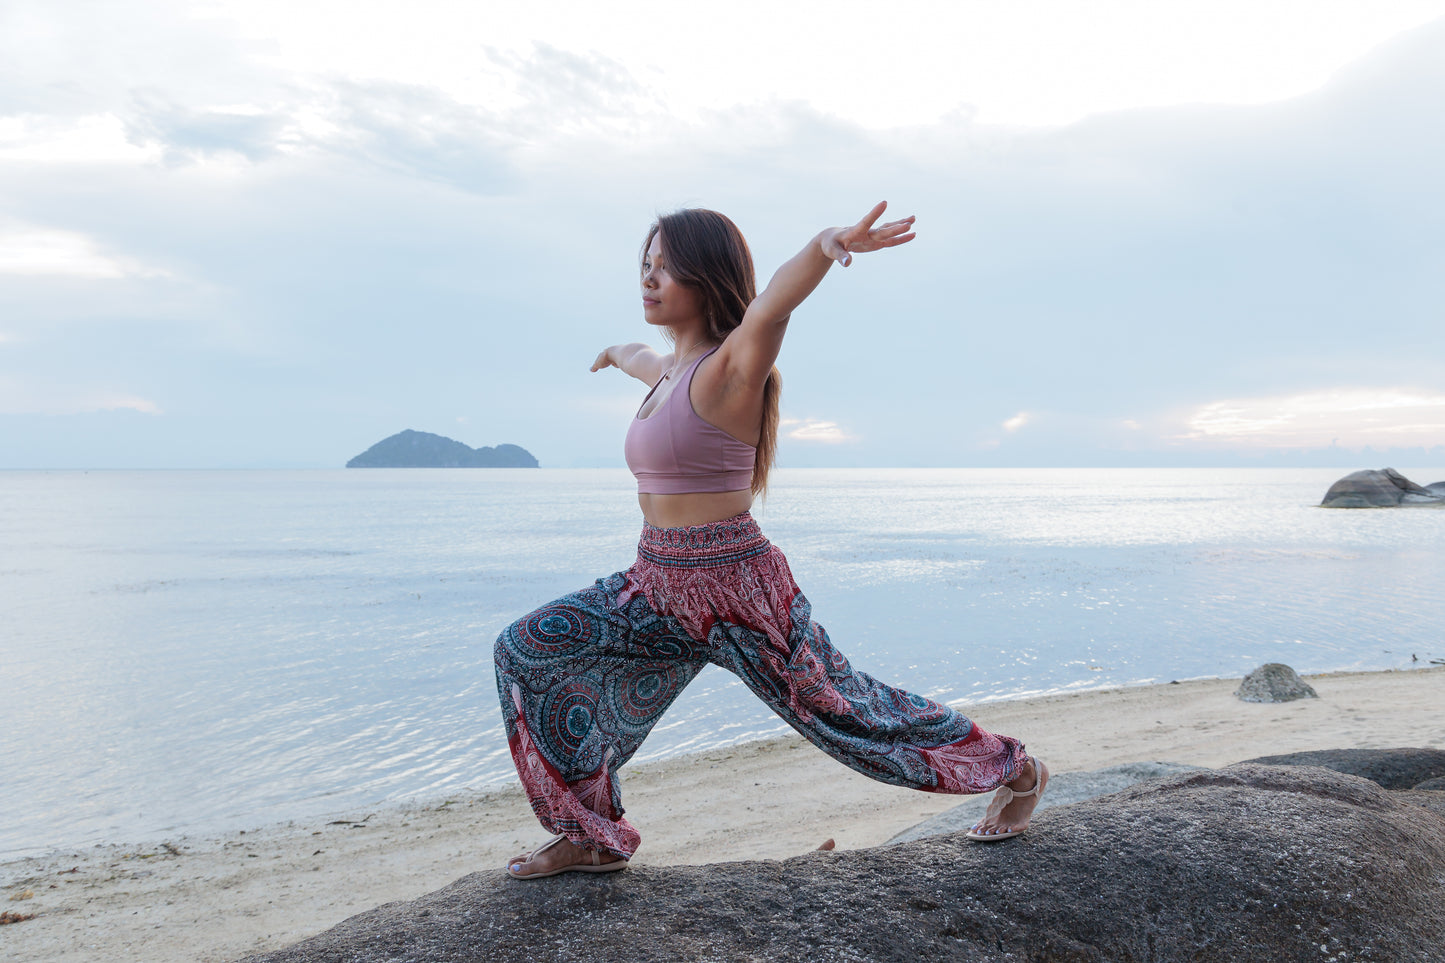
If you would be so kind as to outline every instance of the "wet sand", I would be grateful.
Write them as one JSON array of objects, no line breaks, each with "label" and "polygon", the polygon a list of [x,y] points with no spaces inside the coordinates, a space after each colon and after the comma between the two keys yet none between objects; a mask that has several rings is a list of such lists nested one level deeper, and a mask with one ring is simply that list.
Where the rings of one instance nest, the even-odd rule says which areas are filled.
[{"label": "wet sand", "polygon": [[[0,864],[0,911],[36,917],[0,928],[5,957],[37,963],[130,959],[166,963],[226,961],[295,942],[384,902],[412,899],[474,871],[500,872],[507,858],[545,839],[518,789],[454,796],[427,806],[394,806],[214,837],[180,837],[147,846],[111,845]],[[1262,755],[1313,749],[1419,747],[1445,748],[1445,668],[1307,676],[1321,698],[1275,705],[1242,703],[1232,695],[1239,680],[1209,680],[1043,697],[962,708],[984,728],[1020,737],[1055,772],[1090,770],[1131,762],[1162,761],[1216,767]],[[789,736],[624,769],[624,801],[644,840],[634,862],[653,865],[786,858],[833,838],[840,849],[875,846],[917,822],[959,803],[959,799],[878,784],[841,766],[797,737]]]}]

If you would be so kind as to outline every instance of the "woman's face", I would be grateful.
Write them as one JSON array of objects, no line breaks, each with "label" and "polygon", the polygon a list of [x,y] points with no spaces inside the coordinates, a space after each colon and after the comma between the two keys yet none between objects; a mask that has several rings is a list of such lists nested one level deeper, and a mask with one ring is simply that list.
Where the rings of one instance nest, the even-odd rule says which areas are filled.
[{"label": "woman's face", "polygon": [[665,261],[659,232],[651,241],[643,262],[641,283],[645,321],[649,324],[674,328],[685,327],[698,320],[702,312],[701,297],[695,289],[682,285],[671,276]]}]

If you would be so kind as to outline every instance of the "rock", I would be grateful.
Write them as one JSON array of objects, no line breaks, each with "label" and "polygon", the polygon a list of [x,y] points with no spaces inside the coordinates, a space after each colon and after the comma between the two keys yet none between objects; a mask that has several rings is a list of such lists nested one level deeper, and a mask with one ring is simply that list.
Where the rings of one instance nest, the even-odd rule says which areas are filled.
[{"label": "rock", "polygon": [[[1426,748],[1400,748],[1396,749],[1338,749],[1300,752],[1250,759],[1247,763],[1276,766],[1318,766],[1367,779],[1388,790],[1445,788],[1445,750]],[[1426,782],[1438,784],[1430,787]]]},{"label": "rock", "polygon": [[1445,777],[1439,777],[1424,781],[1412,788],[1422,790],[1441,791],[1445,791]]},{"label": "rock", "polygon": [[1420,806],[1429,810],[1445,818],[1445,791],[1437,790],[1423,790],[1418,788],[1411,790],[1400,790],[1395,792],[1395,797],[1401,801]]},{"label": "rock", "polygon": [[1412,506],[1445,507],[1445,481],[1421,487],[1390,467],[1380,470],[1365,470],[1354,472],[1335,482],[1328,490],[1321,503],[1321,507],[1336,508],[1408,507]]},{"label": "rock", "polygon": [[1147,781],[1116,794],[1042,812],[1022,838],[994,845],[974,844],[955,834],[866,850],[802,855],[788,860],[653,868],[641,863],[620,874],[574,874],[530,883],[508,880],[498,867],[475,873],[416,901],[379,906],[291,948],[247,958],[250,963],[601,961],[917,961],[1190,961],[1194,963],[1439,960],[1445,933],[1445,818],[1363,779],[1316,767],[1240,765]]},{"label": "rock", "polygon": [[1249,673],[1234,694],[1243,701],[1259,703],[1277,703],[1291,701],[1302,698],[1318,698],[1317,693],[1289,666],[1279,663],[1268,663]]},{"label": "rock", "polygon": [[[1090,771],[1051,773],[1042,801],[1036,811],[1069,804],[1119,791],[1142,781],[1185,771],[1195,770],[1199,767],[1167,762],[1139,762]],[[887,840],[890,844],[968,830],[984,814],[993,794],[970,797],[967,801],[915,825]]]}]

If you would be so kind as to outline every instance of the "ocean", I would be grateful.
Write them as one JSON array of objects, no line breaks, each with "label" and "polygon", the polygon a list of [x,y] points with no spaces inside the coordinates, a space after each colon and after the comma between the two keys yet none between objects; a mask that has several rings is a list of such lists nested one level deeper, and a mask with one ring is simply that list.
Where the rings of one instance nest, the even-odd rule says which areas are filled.
[{"label": "ocean", "polygon": [[[499,630],[526,611],[631,563],[641,520],[626,470],[469,470],[0,472],[0,859],[109,842],[143,843],[410,801],[434,800],[513,779],[498,710],[490,648]],[[1039,694],[1242,674],[1264,662],[1284,661],[1302,672],[1420,667],[1445,656],[1445,594],[1439,590],[1445,510],[1346,511],[1315,507],[1342,469],[778,470],[769,499],[754,514],[785,553],[819,620],[858,669],[940,701],[976,703]],[[727,673],[709,667],[676,703],[636,758],[640,761],[773,735],[785,727]],[[1411,470],[1424,483],[1445,478],[1445,470]]]}]

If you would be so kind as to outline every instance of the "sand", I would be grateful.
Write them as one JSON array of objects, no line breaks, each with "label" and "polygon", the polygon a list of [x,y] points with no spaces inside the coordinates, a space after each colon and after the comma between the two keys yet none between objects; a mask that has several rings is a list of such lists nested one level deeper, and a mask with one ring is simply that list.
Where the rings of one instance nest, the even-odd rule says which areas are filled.
[{"label": "sand", "polygon": [[[0,927],[0,949],[6,959],[33,961],[226,961],[295,942],[382,903],[415,898],[472,872],[500,872],[507,858],[545,839],[518,789],[449,798],[437,804],[337,814],[308,823],[266,827],[222,837],[178,837],[158,846],[111,845],[0,865],[0,912],[35,914],[36,918]],[[1262,755],[1311,749],[1421,747],[1445,748],[1445,669],[1309,676],[1320,698],[1283,704],[1246,704],[1232,696],[1238,680],[1208,680],[1051,696],[963,708],[980,726],[1019,737],[1056,772],[1090,770],[1128,762],[1161,761],[1216,767]],[[624,769],[624,800],[644,839],[636,864],[660,865],[793,856],[833,838],[841,849],[873,846],[960,800],[878,784],[841,766],[796,737],[785,737]]]}]

